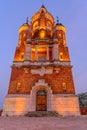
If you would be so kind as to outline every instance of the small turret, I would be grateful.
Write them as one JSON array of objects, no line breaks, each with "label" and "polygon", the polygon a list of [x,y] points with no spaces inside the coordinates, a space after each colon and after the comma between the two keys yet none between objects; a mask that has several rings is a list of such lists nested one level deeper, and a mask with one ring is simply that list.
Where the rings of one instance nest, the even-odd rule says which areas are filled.
[{"label": "small turret", "polygon": [[26,20],[26,24],[25,22],[22,26],[21,25],[18,31],[20,33],[23,31],[25,31],[29,29],[28,18],[27,16]]},{"label": "small turret", "polygon": [[28,18],[27,16],[26,22],[27,23],[25,23],[20,27],[18,31],[19,33],[19,37],[18,44],[20,45],[23,44],[21,45],[25,44],[27,38],[30,38],[32,35],[31,31],[31,27],[28,23]]},{"label": "small turret", "polygon": [[58,43],[61,44],[66,44],[66,28],[62,25],[64,24],[60,23],[58,17],[57,18],[57,22],[54,28],[55,28],[54,31],[55,29],[54,33],[54,37],[57,38],[58,38]]}]

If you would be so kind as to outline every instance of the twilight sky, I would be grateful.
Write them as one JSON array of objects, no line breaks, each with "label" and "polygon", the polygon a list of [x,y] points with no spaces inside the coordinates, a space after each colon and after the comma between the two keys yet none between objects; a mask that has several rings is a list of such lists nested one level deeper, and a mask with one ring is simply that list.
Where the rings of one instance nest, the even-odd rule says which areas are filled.
[{"label": "twilight sky", "polygon": [[48,11],[52,14],[56,22],[56,16],[58,16],[61,23],[66,27],[67,31],[66,36],[67,40],[67,44],[68,46],[71,59],[71,63],[73,66],[73,77],[75,86],[76,94],[83,92],[87,92],[87,0],[13,0],[15,1],[9,0],[1,0],[0,3],[0,62],[3,64],[0,64],[0,108],[2,108],[4,98],[7,93],[10,77],[11,70],[10,66],[12,65],[13,58],[16,46],[17,46],[18,38],[18,28],[26,21],[26,17],[29,17],[29,20],[35,12],[37,12],[42,5],[43,4],[44,4]]}]

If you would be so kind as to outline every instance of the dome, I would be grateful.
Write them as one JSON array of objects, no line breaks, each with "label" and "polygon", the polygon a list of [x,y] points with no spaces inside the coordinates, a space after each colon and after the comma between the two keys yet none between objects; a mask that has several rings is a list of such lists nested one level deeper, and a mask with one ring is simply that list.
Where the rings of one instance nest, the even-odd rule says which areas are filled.
[{"label": "dome", "polygon": [[27,23],[25,23],[21,26],[20,27],[18,31],[20,34],[20,32],[25,31],[29,29],[29,24]]},{"label": "dome", "polygon": [[56,30],[61,30],[65,32],[66,34],[66,29],[63,25],[62,23],[58,22],[56,24],[56,28],[55,26]]}]

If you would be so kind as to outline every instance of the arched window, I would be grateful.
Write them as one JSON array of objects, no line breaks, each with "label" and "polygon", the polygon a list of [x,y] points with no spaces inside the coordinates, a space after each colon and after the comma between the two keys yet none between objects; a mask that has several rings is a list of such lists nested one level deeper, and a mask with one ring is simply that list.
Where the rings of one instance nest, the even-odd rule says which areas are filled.
[{"label": "arched window", "polygon": [[33,25],[33,30],[35,30],[38,26],[38,21],[36,21]]}]

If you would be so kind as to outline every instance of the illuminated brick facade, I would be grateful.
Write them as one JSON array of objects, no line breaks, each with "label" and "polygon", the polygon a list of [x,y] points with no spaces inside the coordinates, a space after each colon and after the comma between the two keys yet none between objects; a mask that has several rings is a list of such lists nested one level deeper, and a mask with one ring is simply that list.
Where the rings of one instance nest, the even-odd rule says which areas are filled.
[{"label": "illuminated brick facade", "polygon": [[[48,12],[44,6],[42,6],[37,13],[36,13],[32,16],[31,21],[32,22],[28,23],[28,18],[26,21],[19,29],[19,36],[18,45],[15,52],[13,64],[11,68],[12,68],[11,76],[9,85],[8,94],[8,95],[5,100],[4,114],[3,115],[7,112],[8,115],[17,115],[18,111],[18,115],[24,114],[29,111],[45,110],[50,111],[56,111],[60,114],[64,115],[65,114],[66,116],[68,111],[71,115],[78,115],[79,111],[78,100],[75,94],[73,79],[72,74],[72,66],[70,62],[70,59],[67,45],[66,44],[66,29],[57,19],[57,23],[55,25],[53,16]],[[20,98],[18,97],[22,98],[24,97],[27,107],[26,111],[23,105],[20,109],[17,109],[17,112],[15,106],[13,105],[9,107],[7,104],[11,102],[10,100],[13,100],[14,104],[17,104],[16,100]],[[65,110],[61,110],[63,109],[61,105],[61,104],[59,104],[60,100],[61,99],[62,105],[66,104],[66,106],[69,105],[67,109]],[[74,104],[75,111],[73,113],[71,106],[72,108]],[[73,100],[73,103],[70,103],[69,98]],[[13,113],[10,112],[11,107],[13,109]],[[24,104],[24,101],[21,101],[20,104]],[[25,96],[31,96],[29,97],[25,98],[27,97]],[[6,107],[7,106],[7,109],[5,109]],[[40,103],[43,102],[42,104]]]}]

